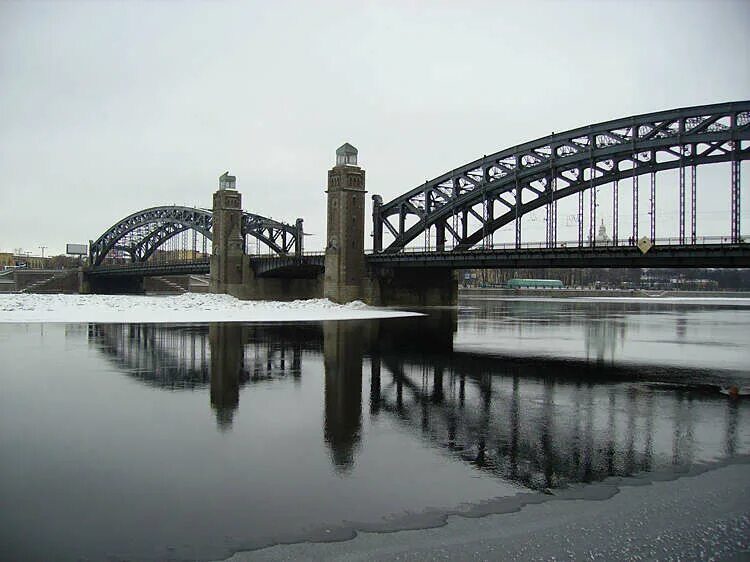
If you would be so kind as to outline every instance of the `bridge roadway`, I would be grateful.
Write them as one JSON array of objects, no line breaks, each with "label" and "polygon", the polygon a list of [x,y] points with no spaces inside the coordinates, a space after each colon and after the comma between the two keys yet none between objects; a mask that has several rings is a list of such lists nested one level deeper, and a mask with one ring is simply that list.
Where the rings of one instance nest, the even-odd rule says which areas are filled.
[{"label": "bridge roadway", "polygon": [[[644,254],[637,247],[605,245],[577,247],[570,244],[551,248],[534,246],[444,251],[415,250],[396,253],[369,253],[365,256],[371,268],[451,269],[496,268],[556,268],[589,267],[627,268],[634,267],[663,268],[712,267],[723,268],[750,267],[750,243],[723,243],[719,238],[717,242],[691,245],[669,244],[670,240],[660,241]],[[322,251],[298,256],[288,255],[249,256],[249,262],[258,277],[313,278],[324,271],[325,256]],[[191,261],[158,263],[132,263],[124,265],[100,266],[89,269],[89,275],[102,277],[179,275],[184,274],[208,274],[210,270],[209,260],[205,258]]]}]

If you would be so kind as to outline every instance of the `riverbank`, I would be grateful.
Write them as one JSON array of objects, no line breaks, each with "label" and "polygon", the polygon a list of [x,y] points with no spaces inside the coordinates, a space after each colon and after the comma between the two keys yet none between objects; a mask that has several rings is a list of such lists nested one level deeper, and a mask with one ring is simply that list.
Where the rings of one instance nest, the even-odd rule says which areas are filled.
[{"label": "riverbank", "polygon": [[656,474],[624,479],[614,478],[601,483],[576,487],[523,507],[519,511],[475,518],[451,516],[442,527],[384,533],[359,532],[355,538],[341,542],[306,543],[276,546],[260,550],[237,553],[226,562],[297,560],[565,560],[628,560],[651,559],[712,560],[741,560],[750,555],[750,474],[746,463],[739,462],[671,479],[676,475]]},{"label": "riverbank", "polygon": [[560,298],[575,297],[621,297],[656,298],[750,298],[750,291],[682,291],[672,290],[668,291],[633,289],[624,290],[620,289],[576,289],[572,288],[552,289],[514,289],[492,288],[477,288],[459,287],[459,296],[466,297],[485,297],[489,296],[504,297],[514,296],[533,297],[556,297]]}]

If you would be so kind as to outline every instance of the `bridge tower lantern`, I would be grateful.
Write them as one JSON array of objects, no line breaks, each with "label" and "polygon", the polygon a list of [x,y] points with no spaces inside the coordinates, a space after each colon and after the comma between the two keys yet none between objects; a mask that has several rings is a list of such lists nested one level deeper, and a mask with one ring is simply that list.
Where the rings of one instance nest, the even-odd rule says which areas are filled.
[{"label": "bridge tower lantern", "polygon": [[234,190],[236,189],[236,176],[231,176],[228,171],[219,177],[219,190],[221,191],[229,189]]},{"label": "bridge tower lantern", "polygon": [[336,150],[336,167],[345,166],[357,166],[357,161],[358,151],[355,147],[348,143],[345,143]]},{"label": "bridge tower lantern", "polygon": [[363,298],[364,279],[366,275],[364,249],[365,173],[357,164],[358,150],[348,142],[336,150],[336,164],[328,173],[327,192],[327,241],[325,261],[324,297],[339,303],[349,302]]},{"label": "bridge tower lantern", "polygon": [[242,225],[242,216],[241,195],[236,189],[236,177],[226,172],[219,177],[219,188],[213,195],[213,230],[211,263],[210,267],[211,275],[211,292],[218,293],[230,293],[230,285],[240,285],[243,280],[242,272],[244,251],[244,243],[241,231]]}]

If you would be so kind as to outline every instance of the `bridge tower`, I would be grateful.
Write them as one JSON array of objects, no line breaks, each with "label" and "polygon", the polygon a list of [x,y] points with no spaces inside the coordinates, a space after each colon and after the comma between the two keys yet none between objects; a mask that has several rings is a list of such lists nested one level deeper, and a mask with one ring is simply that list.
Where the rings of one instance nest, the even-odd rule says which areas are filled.
[{"label": "bridge tower", "polygon": [[363,298],[366,269],[364,250],[365,172],[357,164],[357,149],[347,142],[336,150],[336,164],[328,173],[327,196],[327,243],[325,257],[324,297],[340,304]]},{"label": "bridge tower", "polygon": [[236,177],[226,172],[219,179],[219,188],[213,195],[213,228],[212,255],[210,261],[210,289],[212,293],[236,293],[232,289],[239,287],[243,281],[242,273],[244,250],[241,230],[242,220],[241,195],[236,189]]}]

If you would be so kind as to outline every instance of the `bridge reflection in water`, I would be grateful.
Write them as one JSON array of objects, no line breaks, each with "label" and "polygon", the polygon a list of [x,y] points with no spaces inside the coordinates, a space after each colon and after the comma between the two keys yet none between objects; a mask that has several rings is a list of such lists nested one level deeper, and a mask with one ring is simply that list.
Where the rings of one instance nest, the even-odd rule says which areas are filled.
[{"label": "bridge reflection in water", "polygon": [[[567,361],[492,356],[452,350],[457,316],[454,311],[419,318],[373,321],[326,322],[297,325],[273,324],[266,325],[214,324],[207,326],[121,325],[89,325],[89,340],[127,374],[144,383],[171,391],[207,389],[220,431],[231,429],[242,391],[250,392],[253,385],[299,384],[307,371],[319,378],[319,369],[306,369],[324,363],[323,436],[335,470],[344,475],[354,469],[360,449],[366,444],[363,428],[379,419],[389,423],[449,457],[496,476],[535,489],[553,488],[567,484],[722,459],[747,451],[737,428],[742,404],[705,389],[670,386],[640,379],[641,369],[592,361]],[[595,333],[596,347],[610,348],[624,335],[618,330],[605,330]],[[369,407],[363,413],[363,389],[369,393]]]}]

